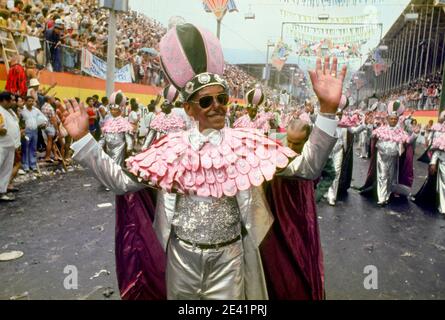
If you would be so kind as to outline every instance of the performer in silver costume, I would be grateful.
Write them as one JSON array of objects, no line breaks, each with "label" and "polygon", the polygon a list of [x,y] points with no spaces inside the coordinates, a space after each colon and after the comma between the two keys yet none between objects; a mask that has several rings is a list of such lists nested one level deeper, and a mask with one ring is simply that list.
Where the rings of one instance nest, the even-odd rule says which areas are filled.
[{"label": "performer in silver costume", "polygon": [[[158,191],[154,227],[160,242],[167,253],[166,285],[168,299],[267,299],[268,295],[258,248],[273,222],[273,218],[266,203],[261,187],[251,186],[244,190],[238,189],[234,196],[211,197],[174,193],[164,190]],[[161,63],[168,78],[179,87],[187,114],[198,123],[195,127],[181,134],[189,147],[200,152],[213,145],[223,149],[230,141],[225,140],[225,133],[235,129],[224,128],[228,99],[223,98],[229,88],[222,78],[224,60],[218,40],[208,32],[189,24],[183,24],[171,29],[160,42]],[[313,87],[319,98],[322,112],[301,155],[297,157],[279,174],[314,179],[318,177],[336,141],[335,135],[337,123],[334,114],[337,108],[346,71],[344,66],[337,78],[337,62],[335,57],[332,64],[326,57],[323,69],[320,58],[315,71],[310,72]],[[66,128],[77,142],[71,146],[75,151],[74,159],[92,170],[97,179],[118,194],[140,190],[148,185],[128,174],[102,151],[88,131],[87,115],[82,107],[72,100],[66,102],[68,109],[64,122]],[[193,73],[179,72],[185,63],[192,65]],[[196,50],[193,54],[183,52],[188,50]],[[194,57],[194,61],[187,61],[187,57]],[[198,59],[207,59],[207,63],[202,63]],[[152,147],[156,151],[156,142]],[[205,164],[202,157],[201,166]]]},{"label": "performer in silver costume", "polygon": [[[390,195],[394,192],[398,194],[409,195],[410,189],[403,185],[399,184],[399,160],[400,156],[404,151],[404,143],[412,144],[416,140],[417,136],[416,133],[409,137],[398,124],[399,116],[403,114],[403,107],[396,108],[398,104],[400,107],[400,102],[396,101],[388,106],[388,126],[384,126],[380,128],[383,133],[380,137],[377,134],[377,140],[376,146],[377,152],[376,164],[377,176],[377,196],[379,205],[385,205],[389,202]],[[394,110],[390,107],[394,106]],[[400,140],[396,139],[400,136]],[[376,131],[372,134],[375,135]]]},{"label": "performer in silver costume", "polygon": [[122,112],[121,108],[118,104],[109,105],[110,112],[112,117],[105,122],[102,128],[102,136],[99,142],[100,147],[114,160],[116,164],[122,166],[127,155],[131,153],[133,146],[132,127],[128,120],[121,116]]},{"label": "performer in silver costume", "polygon": [[444,149],[436,149],[433,154],[430,165],[430,170],[431,174],[437,173],[437,189],[436,189],[438,201],[438,205],[437,209],[441,214],[445,214],[445,153]]},{"label": "performer in silver costume", "polygon": [[[367,128],[362,124],[355,127],[337,127],[337,135],[338,139],[331,153],[330,158],[332,159],[335,171],[335,178],[333,182],[326,195],[327,201],[331,206],[335,206],[339,192],[339,188],[340,178],[342,174],[342,170],[344,166],[345,155],[349,147],[348,143],[354,143],[353,135],[361,132]],[[343,113],[339,113],[338,115],[341,120],[342,114]],[[352,136],[348,140],[348,134]]]},{"label": "performer in silver costume", "polygon": [[369,158],[369,152],[370,148],[372,131],[373,131],[374,127],[372,121],[372,114],[370,113],[365,115],[365,119],[364,123],[365,127],[359,134],[359,143],[360,149],[359,157],[365,159]]},{"label": "performer in silver costume", "polygon": [[148,149],[151,144],[155,141],[159,139],[170,132],[180,131],[185,129],[186,127],[185,121],[179,116],[176,113],[172,112],[173,106],[179,95],[179,92],[171,85],[170,85],[163,89],[163,96],[165,100],[161,106],[161,112],[153,117],[155,118],[150,122],[150,126],[149,131],[142,147],[142,151]]}]

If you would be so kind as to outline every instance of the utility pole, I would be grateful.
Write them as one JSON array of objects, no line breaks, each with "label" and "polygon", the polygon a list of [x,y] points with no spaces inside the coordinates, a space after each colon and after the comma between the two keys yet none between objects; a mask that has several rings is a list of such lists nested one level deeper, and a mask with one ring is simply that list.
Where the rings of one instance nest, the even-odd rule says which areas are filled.
[{"label": "utility pole", "polygon": [[109,98],[114,90],[115,76],[115,59],[116,37],[116,11],[114,10],[115,6],[115,0],[113,0],[112,4],[112,8],[109,9],[110,14],[109,18],[108,29],[108,37],[107,60],[107,71],[106,90],[106,94]]}]

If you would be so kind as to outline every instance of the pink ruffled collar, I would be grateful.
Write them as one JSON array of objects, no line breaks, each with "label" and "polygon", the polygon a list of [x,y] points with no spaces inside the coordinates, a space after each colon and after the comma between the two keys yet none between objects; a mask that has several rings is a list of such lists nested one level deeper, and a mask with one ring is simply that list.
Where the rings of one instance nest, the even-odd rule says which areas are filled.
[{"label": "pink ruffled collar", "polygon": [[119,117],[113,118],[108,119],[101,128],[102,132],[107,133],[116,133],[133,132],[134,130],[133,126],[131,125],[127,119],[120,116]]},{"label": "pink ruffled collar", "polygon": [[260,131],[253,129],[236,129],[226,128],[221,131],[221,140],[218,135],[203,137],[206,141],[198,141],[193,143],[201,146],[199,148],[193,147],[189,139],[193,130],[168,134],[156,142],[146,151],[128,159],[127,164],[129,171],[140,179],[169,192],[175,191],[188,194],[194,194],[199,196],[219,198],[225,196],[234,196],[240,191],[245,191],[252,187],[259,186],[265,181],[270,181],[278,168],[284,168],[289,164],[289,159],[296,156],[295,152],[264,136]]},{"label": "pink ruffled collar", "polygon": [[185,129],[185,123],[183,119],[179,116],[173,113],[168,114],[168,115],[164,113],[159,113],[153,120],[150,125],[151,128],[157,131],[165,133],[174,132],[180,131]]},{"label": "pink ruffled collar", "polygon": [[373,135],[375,135],[379,140],[396,142],[399,143],[407,143],[409,140],[409,136],[403,129],[399,127],[395,127],[393,128],[387,125],[378,128],[373,131]]}]

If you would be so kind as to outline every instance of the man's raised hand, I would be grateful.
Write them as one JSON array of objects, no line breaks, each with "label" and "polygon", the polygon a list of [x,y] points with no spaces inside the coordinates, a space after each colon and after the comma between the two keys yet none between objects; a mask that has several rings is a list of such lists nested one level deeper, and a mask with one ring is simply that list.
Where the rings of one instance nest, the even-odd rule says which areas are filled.
[{"label": "man's raised hand", "polygon": [[320,58],[317,58],[316,65],[316,69],[309,71],[310,77],[314,91],[318,98],[320,103],[320,112],[335,114],[339,105],[342,93],[343,82],[345,78],[347,69],[345,64],[339,74],[337,76],[337,59],[335,56],[332,60],[332,66],[330,63],[330,58],[325,56],[323,66]]},{"label": "man's raised hand", "polygon": [[74,98],[69,100],[64,100],[65,106],[65,111],[62,118],[63,124],[68,133],[74,140],[78,140],[88,134],[89,130],[88,125],[88,120],[89,118],[82,102],[80,106]]}]

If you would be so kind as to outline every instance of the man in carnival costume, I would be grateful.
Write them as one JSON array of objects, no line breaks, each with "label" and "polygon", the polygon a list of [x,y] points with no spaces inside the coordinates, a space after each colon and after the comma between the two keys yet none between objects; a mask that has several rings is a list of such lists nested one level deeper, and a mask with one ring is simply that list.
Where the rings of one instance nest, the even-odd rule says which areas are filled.
[{"label": "man in carnival costume", "polygon": [[359,135],[359,145],[360,155],[359,153],[360,158],[367,159],[369,158],[371,140],[372,132],[374,128],[373,119],[373,111],[369,111],[364,114],[364,122],[365,128]]},{"label": "man in carnival costume", "polygon": [[345,196],[351,185],[353,166],[353,150],[354,134],[359,133],[366,128],[361,122],[362,122],[359,114],[344,114],[343,110],[347,108],[349,105],[348,99],[343,95],[341,105],[344,106],[344,109],[339,109],[337,115],[340,120],[337,129],[337,135],[338,139],[330,157],[332,159],[335,170],[335,177],[325,196],[328,202],[331,206],[335,206],[338,197]]},{"label": "man in carnival costume", "polygon": [[173,85],[168,85],[163,91],[164,102],[161,107],[161,112],[154,117],[150,124],[150,130],[145,141],[143,145],[142,150],[146,150],[154,141],[171,132],[176,132],[184,130],[187,127],[182,117],[173,112],[172,113],[173,106],[179,95],[178,91]]},{"label": "man in carnival costume", "polygon": [[438,123],[435,124],[431,127],[429,135],[425,137],[427,143],[427,147],[424,153],[419,157],[418,161],[420,161],[429,164],[431,160],[433,151],[431,149],[434,140],[442,136],[445,131],[445,127],[444,123],[445,119],[445,111],[442,111],[439,116]]},{"label": "man in carnival costume", "polygon": [[246,94],[247,100],[247,114],[241,117],[234,122],[233,127],[236,128],[252,128],[260,130],[265,134],[268,134],[271,128],[270,121],[274,118],[273,114],[269,112],[259,111],[259,107],[262,105],[265,100],[265,96],[261,88],[256,88],[251,90]]},{"label": "man in carnival costume", "polygon": [[409,195],[413,180],[413,155],[412,144],[417,137],[415,134],[409,136],[398,124],[399,118],[403,113],[405,108],[398,100],[388,103],[388,109],[387,124],[382,125],[373,131],[371,147],[371,159],[367,177],[365,184],[360,189],[362,196],[371,192],[376,196],[378,205],[384,205],[388,204],[391,194],[397,195],[402,194],[406,196]]},{"label": "man in carnival costume", "polygon": [[430,135],[429,139],[430,143],[427,151],[431,153],[431,159],[429,165],[428,175],[426,180],[421,188],[412,200],[420,206],[434,211],[436,210],[442,214],[445,214],[445,133],[445,125],[442,120],[445,119],[445,110],[440,115],[440,122],[432,127],[433,132]]},{"label": "man in carnival costume", "polygon": [[281,175],[316,179],[336,141],[335,134],[337,123],[335,117],[346,72],[345,66],[337,76],[337,60],[326,57],[323,66],[321,60],[317,59],[316,70],[310,72],[312,83],[320,101],[321,113],[300,157],[290,149],[279,145],[255,129],[238,129],[224,128],[228,99],[228,84],[223,78],[224,60],[219,40],[207,30],[183,23],[168,31],[160,42],[161,64],[168,81],[178,89],[187,114],[197,123],[191,130],[168,134],[154,143],[148,150],[127,160],[127,171],[118,166],[100,148],[88,131],[88,116],[83,106],[73,100],[66,101],[67,111],[64,115],[64,125],[76,142],[71,146],[75,151],[74,159],[92,170],[97,179],[119,194],[138,191],[151,186],[159,189],[154,216],[150,217],[154,208],[149,199],[135,198],[133,202],[117,203],[118,217],[125,211],[136,210],[139,215],[136,220],[128,222],[119,250],[125,252],[126,265],[118,266],[118,278],[122,299],[268,299],[268,294],[259,249],[274,220],[265,201],[261,184],[272,179],[279,170]]},{"label": "man in carnival costume", "polygon": [[[260,247],[261,254],[266,277],[267,286],[270,299],[303,300],[319,300],[324,298],[324,280],[323,259],[316,211],[314,181],[295,177],[276,176],[265,188],[267,200],[274,219],[271,229]],[[285,144],[298,154],[302,153],[303,148],[309,137],[312,128],[308,122],[295,118],[288,123],[286,136],[282,138]]]},{"label": "man in carnival costume", "polygon": [[110,98],[109,111],[111,115],[103,124],[102,129],[101,127],[102,135],[99,144],[115,163],[123,167],[126,156],[130,154],[133,148],[133,140],[132,136],[133,132],[133,127],[127,119],[122,116],[122,111],[126,104],[126,98],[122,92],[118,91],[113,93]]}]

